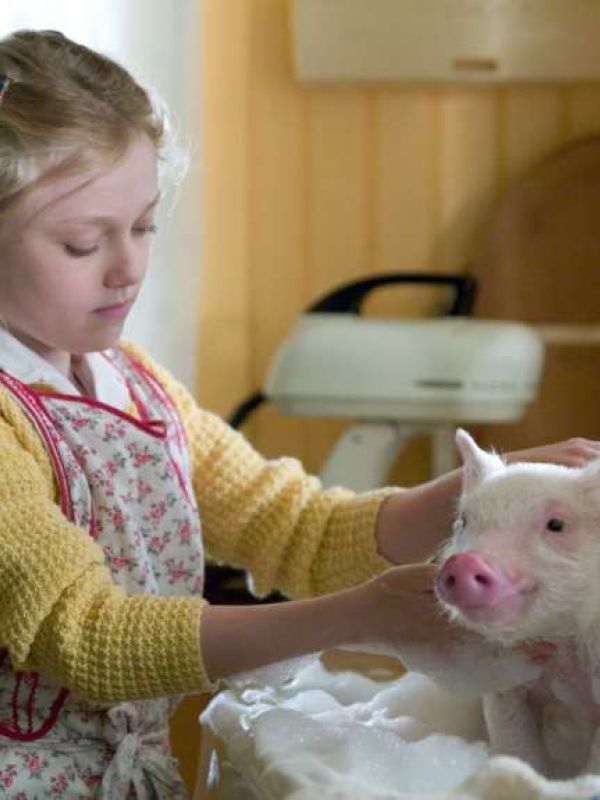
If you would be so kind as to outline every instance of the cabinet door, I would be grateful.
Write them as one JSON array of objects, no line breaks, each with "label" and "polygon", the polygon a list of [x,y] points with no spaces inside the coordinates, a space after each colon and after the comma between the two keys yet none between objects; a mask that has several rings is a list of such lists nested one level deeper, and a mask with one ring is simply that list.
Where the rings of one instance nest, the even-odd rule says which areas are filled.
[{"label": "cabinet door", "polygon": [[303,0],[293,0],[292,7],[293,50],[296,76],[305,81],[412,81],[487,82],[597,79],[600,74],[600,52],[597,45],[600,32],[600,17],[597,0],[446,0]]}]

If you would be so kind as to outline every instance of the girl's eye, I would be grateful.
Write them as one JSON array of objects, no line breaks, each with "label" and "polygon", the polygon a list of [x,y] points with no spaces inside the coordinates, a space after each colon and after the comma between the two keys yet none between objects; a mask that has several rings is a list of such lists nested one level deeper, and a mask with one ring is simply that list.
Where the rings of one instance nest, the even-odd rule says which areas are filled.
[{"label": "girl's eye", "polygon": [[155,224],[150,224],[144,225],[137,226],[133,228],[133,233],[138,236],[143,236],[156,233],[157,228]]},{"label": "girl's eye", "polygon": [[92,255],[94,253],[99,249],[97,245],[92,246],[88,248],[80,248],[73,245],[65,244],[64,247],[65,252],[70,256],[76,258],[81,258]]},{"label": "girl's eye", "polygon": [[546,524],[546,530],[553,532],[559,532],[563,530],[565,526],[564,520],[557,518],[550,518]]},{"label": "girl's eye", "polygon": [[[98,251],[99,247],[98,245],[94,245],[87,248],[77,246],[69,244],[64,244],[63,246],[66,253],[70,256],[76,258],[82,258],[89,256]],[[152,223],[153,224],[139,225],[132,228],[133,234],[137,237],[143,237],[147,235],[154,234],[157,230],[156,225]]]}]

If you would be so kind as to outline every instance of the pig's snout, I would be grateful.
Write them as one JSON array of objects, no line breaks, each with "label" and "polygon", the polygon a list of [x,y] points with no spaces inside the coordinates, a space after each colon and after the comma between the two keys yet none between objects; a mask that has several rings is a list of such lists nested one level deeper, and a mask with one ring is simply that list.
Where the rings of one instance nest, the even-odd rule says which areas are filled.
[{"label": "pig's snout", "polygon": [[465,608],[487,606],[493,605],[502,595],[503,582],[501,577],[474,552],[464,552],[449,557],[443,566],[436,580],[436,590],[439,597],[449,604]]}]

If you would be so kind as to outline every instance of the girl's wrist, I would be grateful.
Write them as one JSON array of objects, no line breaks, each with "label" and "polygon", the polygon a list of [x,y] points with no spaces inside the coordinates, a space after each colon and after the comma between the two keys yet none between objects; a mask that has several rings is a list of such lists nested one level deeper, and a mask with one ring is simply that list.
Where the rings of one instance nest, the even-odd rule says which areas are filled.
[{"label": "girl's wrist", "polygon": [[387,497],[382,502],[377,519],[375,535],[377,552],[393,564],[405,564],[414,563],[430,558],[445,538],[449,535],[455,510],[456,499],[460,491],[462,479],[462,469],[458,469],[423,484],[415,486]]},{"label": "girl's wrist", "polygon": [[366,613],[373,604],[366,585],[311,599],[252,606],[208,606],[203,611],[200,629],[201,647],[206,673],[214,680],[276,662],[348,643],[361,641],[367,638],[368,620]]}]

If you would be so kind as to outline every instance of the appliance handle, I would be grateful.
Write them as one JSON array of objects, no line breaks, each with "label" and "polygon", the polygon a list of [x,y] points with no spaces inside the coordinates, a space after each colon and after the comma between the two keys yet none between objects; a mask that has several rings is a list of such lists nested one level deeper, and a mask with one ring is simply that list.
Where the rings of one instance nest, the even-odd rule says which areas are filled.
[{"label": "appliance handle", "polygon": [[[306,313],[334,313],[359,314],[363,303],[369,293],[382,286],[403,284],[420,285],[434,285],[449,286],[454,289],[453,300],[443,316],[468,316],[472,314],[477,287],[476,279],[469,274],[407,273],[384,273],[359,280],[338,287],[307,308]],[[228,417],[228,423],[238,430],[252,414],[268,400],[261,390],[257,390],[238,404]]]},{"label": "appliance handle", "polygon": [[476,278],[469,274],[409,273],[383,273],[342,285],[318,300],[307,309],[307,313],[340,313],[359,314],[365,298],[374,290],[383,286],[400,284],[423,285],[439,285],[452,287],[454,291],[452,301],[443,316],[469,316],[472,312],[477,289]]}]

